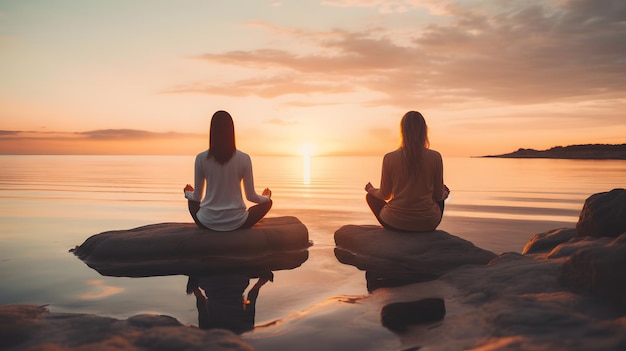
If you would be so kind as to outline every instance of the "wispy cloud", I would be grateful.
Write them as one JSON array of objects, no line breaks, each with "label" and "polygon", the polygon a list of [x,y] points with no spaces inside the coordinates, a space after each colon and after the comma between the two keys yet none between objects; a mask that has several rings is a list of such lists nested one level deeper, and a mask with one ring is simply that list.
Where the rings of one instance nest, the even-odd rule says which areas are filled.
[{"label": "wispy cloud", "polygon": [[283,126],[289,126],[297,124],[297,122],[292,120],[286,120],[278,118],[272,118],[274,119],[270,119],[263,122],[266,124],[269,124]]},{"label": "wispy cloud", "polygon": [[98,130],[75,133],[90,139],[105,140],[131,140],[154,139],[161,139],[165,138],[168,139],[173,138],[171,139],[179,138],[205,136],[204,134],[181,133],[175,132],[160,133],[141,130],[127,129],[108,129],[104,130]]},{"label": "wispy cloud", "polygon": [[[232,82],[221,82],[217,83],[199,82],[180,85],[167,90],[166,93],[184,93],[188,92],[230,96],[237,97],[255,95],[265,98],[272,98],[292,94],[337,93],[354,91],[354,87],[345,83],[322,80],[301,70],[298,74],[283,74],[274,76],[262,77],[258,77]],[[242,64],[245,64],[245,59],[242,58]]]},{"label": "wispy cloud", "polygon": [[34,131],[20,131],[0,130],[0,140],[15,140],[19,139],[26,140],[38,139],[43,140],[75,140],[79,139],[88,140],[113,141],[145,140],[148,139],[171,139],[191,137],[205,137],[205,135],[188,133],[180,133],[174,132],[160,133],[140,130],[126,129],[107,129],[105,130],[97,130],[82,132],[56,132],[52,131],[48,132]]},{"label": "wispy cloud", "polygon": [[[626,99],[626,29],[623,24],[626,19],[626,3],[620,0],[572,0],[555,2],[508,2],[509,8],[466,8],[450,3],[446,4],[448,21],[426,26],[400,41],[387,30],[372,27],[366,31],[335,30],[323,32],[307,31],[267,24],[266,28],[291,37],[293,41],[307,42],[315,53],[304,54],[286,49],[241,50],[200,55],[200,59],[213,63],[257,68],[272,69],[278,73],[227,82],[212,83],[198,82],[173,88],[169,92],[197,92],[235,96],[254,95],[267,98],[293,94],[333,94],[364,90],[378,93],[383,97],[369,103],[398,106],[432,106],[480,100],[511,104],[526,104],[568,99]],[[326,6],[382,6],[383,1],[325,1]],[[391,1],[397,7],[415,8],[419,5],[417,1]]]},{"label": "wispy cloud", "polygon": [[412,9],[421,7],[419,1],[403,0],[328,0],[320,2],[322,6],[340,7],[344,8],[351,7],[358,7],[375,8],[382,13],[401,13],[410,11]]},{"label": "wispy cloud", "polygon": [[98,130],[83,132],[72,132],[10,131],[4,130],[0,131],[0,154],[192,154],[200,147],[205,147],[207,135],[169,132],[161,133],[128,129],[111,129],[109,130]]}]

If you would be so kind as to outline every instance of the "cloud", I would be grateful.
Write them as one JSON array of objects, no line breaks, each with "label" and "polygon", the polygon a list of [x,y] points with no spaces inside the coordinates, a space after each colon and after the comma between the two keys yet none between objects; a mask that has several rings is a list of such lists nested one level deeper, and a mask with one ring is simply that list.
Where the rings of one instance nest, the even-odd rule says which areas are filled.
[{"label": "cloud", "polygon": [[[322,32],[308,31],[267,24],[264,28],[289,36],[295,42],[308,44],[310,48],[305,54],[291,49],[269,48],[203,54],[198,57],[210,63],[257,68],[271,73],[246,79],[217,83],[197,82],[172,88],[169,92],[196,92],[234,96],[254,95],[269,98],[292,94],[335,94],[366,90],[380,94],[380,99],[367,101],[372,104],[398,106],[435,106],[480,101],[487,101],[508,104],[533,104],[566,99],[616,99],[626,97],[626,2],[619,0],[571,0],[554,2],[504,2],[510,7],[465,7],[452,3],[446,4],[448,21],[433,23],[418,30],[411,28],[396,29],[368,28],[361,31],[338,29]],[[326,1],[326,5],[341,6],[380,6],[383,1]],[[416,8],[418,1],[396,1],[408,7]],[[400,32],[410,33],[409,41],[396,35]]]},{"label": "cloud", "polygon": [[277,118],[272,118],[274,119],[267,120],[262,123],[269,124],[283,126],[289,126],[297,124],[297,122],[293,121],[288,121],[283,119]]},{"label": "cloud", "polygon": [[[209,82],[198,82],[180,85],[167,90],[165,93],[202,93],[214,95],[220,95],[236,97],[255,95],[264,98],[272,98],[292,94],[303,94],[326,93],[330,94],[354,91],[354,87],[348,84],[324,80],[320,80],[316,77],[308,75],[302,71],[300,74],[285,74],[263,77],[258,77],[231,82],[207,83]],[[245,65],[245,58],[240,62]]]},{"label": "cloud", "polygon": [[108,141],[158,139],[171,139],[191,137],[205,137],[205,135],[186,133],[169,132],[167,133],[159,133],[140,130],[126,129],[108,129],[104,130],[97,130],[82,132],[76,132],[70,133],[49,131],[51,132],[27,131],[16,131],[0,130],[0,139],[9,140],[15,140],[19,139],[26,140],[36,139],[45,140],[93,140]]},{"label": "cloud", "polygon": [[125,129],[107,129],[105,130],[98,130],[75,133],[88,139],[105,140],[143,140],[141,139],[183,138],[191,136],[200,136],[199,134],[181,133],[172,132],[164,133],[158,133],[141,130]]},{"label": "cloud", "polygon": [[351,7],[355,7],[376,8],[381,13],[404,13],[416,8],[425,6],[418,1],[404,0],[328,0],[320,2],[322,6],[339,7],[344,8]]},{"label": "cloud", "polygon": [[329,106],[333,106],[340,105],[343,103],[329,102],[320,102],[308,100],[298,100],[296,101],[292,101],[284,102],[283,105],[295,107],[312,107]]},{"label": "cloud", "polygon": [[173,132],[163,133],[126,129],[112,129],[70,133],[66,132],[14,131],[0,131],[0,154],[193,154],[197,149],[206,145],[206,135],[187,133],[179,133]]}]

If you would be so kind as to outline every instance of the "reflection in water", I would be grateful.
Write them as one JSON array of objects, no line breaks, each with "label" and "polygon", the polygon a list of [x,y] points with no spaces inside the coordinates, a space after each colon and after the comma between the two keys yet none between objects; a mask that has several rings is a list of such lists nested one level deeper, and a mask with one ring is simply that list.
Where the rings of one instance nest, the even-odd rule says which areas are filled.
[{"label": "reflection in water", "polygon": [[110,296],[115,295],[125,290],[124,288],[113,286],[107,286],[103,280],[87,280],[85,284],[92,286],[93,290],[90,292],[82,294],[78,296],[80,299],[89,300],[93,300],[102,299]]},{"label": "reflection in water", "polygon": [[311,179],[311,158],[315,151],[315,146],[312,144],[300,144],[300,153],[303,158],[303,185],[310,185]]},{"label": "reflection in water", "polygon": [[196,298],[196,305],[198,312],[198,324],[201,329],[209,329],[216,328],[227,329],[239,334],[252,330],[254,326],[257,299],[261,287],[269,281],[273,282],[274,274],[270,271],[259,274],[258,279],[245,298],[244,293],[250,282],[251,277],[244,274],[229,274],[202,276],[190,276],[187,285],[187,294],[194,294]]},{"label": "reflection in water", "polygon": [[434,280],[438,278],[438,275],[425,273],[422,267],[418,269],[389,260],[381,259],[365,255],[361,255],[335,246],[334,253],[336,258],[340,263],[353,266],[365,272],[366,283],[368,292],[371,293],[380,288],[396,287]]},{"label": "reflection in water", "polygon": [[[376,290],[383,288],[393,288],[435,280],[436,275],[425,274],[419,270],[411,271],[410,267],[403,267],[400,263],[396,264],[392,262],[376,263],[377,259],[370,257],[364,257],[360,258],[340,248],[335,248],[335,255],[338,261],[344,264],[353,265],[362,270],[368,265],[370,269],[365,269],[365,276],[368,293],[372,294]],[[419,300],[395,302],[384,305],[381,310],[381,324],[388,329],[396,333],[402,334],[408,330],[410,326],[414,325],[432,323],[442,320],[446,313],[445,303],[442,297],[430,297]],[[372,262],[363,263],[368,260]],[[403,348],[407,350],[414,348]]]},{"label": "reflection in water", "polygon": [[304,155],[303,158],[303,184],[306,185],[310,185],[311,181],[311,156],[309,155]]},{"label": "reflection in water", "polygon": [[399,287],[422,282],[434,280],[433,276],[427,276],[416,274],[411,275],[411,274],[391,276],[388,271],[388,274],[371,271],[366,271],[365,274],[367,288],[367,292],[371,293],[378,289],[382,288]]},{"label": "reflection in water", "polygon": [[446,312],[445,301],[441,298],[427,298],[409,302],[398,302],[385,305],[381,310],[381,324],[392,331],[399,333],[406,332],[411,325],[423,324],[430,323],[442,320],[445,316]]}]

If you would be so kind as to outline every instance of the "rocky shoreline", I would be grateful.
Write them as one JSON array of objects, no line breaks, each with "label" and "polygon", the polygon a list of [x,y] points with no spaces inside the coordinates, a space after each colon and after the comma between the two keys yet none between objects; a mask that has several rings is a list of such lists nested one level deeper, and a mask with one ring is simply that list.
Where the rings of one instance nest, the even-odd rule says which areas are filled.
[{"label": "rocky shoreline", "polygon": [[583,145],[558,146],[545,150],[540,150],[521,148],[513,152],[504,154],[481,156],[488,158],[542,158],[565,159],[585,159],[602,160],[600,159],[626,160],[626,144],[581,144]]},{"label": "rocky shoreline", "polygon": [[[503,253],[498,255],[476,247],[471,243],[445,232],[397,234],[370,226],[348,226],[340,228],[335,234],[337,260],[365,271],[370,295],[359,302],[334,308],[358,310],[368,314],[379,313],[379,321],[397,336],[402,350],[626,350],[626,205],[626,189],[614,189],[609,192],[594,194],[586,200],[575,228],[561,228],[534,235],[520,253]],[[53,350],[111,349],[120,350],[254,350],[253,346],[232,332],[220,329],[202,330],[196,327],[182,325],[172,317],[153,315],[141,315],[122,320],[83,314],[50,313],[42,306],[0,306],[0,348],[8,350],[48,349]],[[412,284],[393,288],[393,281],[404,278],[418,278]],[[339,328],[347,321],[334,318],[328,328]]]}]

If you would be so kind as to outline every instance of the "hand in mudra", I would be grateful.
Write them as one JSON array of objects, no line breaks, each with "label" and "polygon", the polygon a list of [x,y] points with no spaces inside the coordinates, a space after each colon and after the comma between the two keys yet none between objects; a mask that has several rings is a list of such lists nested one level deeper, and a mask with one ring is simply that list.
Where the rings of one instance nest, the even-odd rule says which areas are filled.
[{"label": "hand in mudra", "polygon": [[190,191],[194,191],[194,188],[189,184],[187,184],[184,189],[184,192]]},{"label": "hand in mudra", "polygon": [[449,196],[450,194],[450,190],[444,183],[443,188],[444,192],[443,190],[444,197],[443,200],[446,200]]},{"label": "hand in mudra", "polygon": [[265,188],[262,193],[263,196],[266,196],[271,199],[272,192],[271,191],[269,188]]}]

